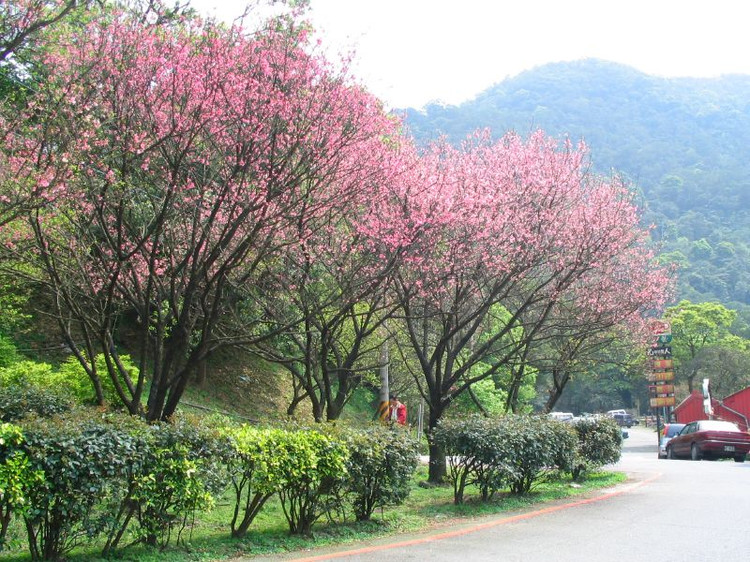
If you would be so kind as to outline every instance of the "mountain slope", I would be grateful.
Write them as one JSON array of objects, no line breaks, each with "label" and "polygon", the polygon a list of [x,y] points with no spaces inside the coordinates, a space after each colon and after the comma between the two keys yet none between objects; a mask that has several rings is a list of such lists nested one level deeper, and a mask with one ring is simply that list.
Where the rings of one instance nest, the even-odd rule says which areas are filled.
[{"label": "mountain slope", "polygon": [[510,129],[525,134],[539,128],[554,136],[582,139],[589,145],[595,170],[605,174],[614,169],[627,177],[644,196],[645,220],[656,225],[655,238],[664,243],[664,250],[684,266],[680,278],[680,297],[695,300],[720,300],[740,310],[750,306],[750,190],[750,76],[734,75],[713,79],[678,78],[670,79],[647,75],[626,66],[593,59],[549,64],[506,79],[459,106],[428,105],[423,111],[406,109],[406,125],[418,141],[425,142],[442,134],[457,143],[476,128],[489,128],[497,138]]}]

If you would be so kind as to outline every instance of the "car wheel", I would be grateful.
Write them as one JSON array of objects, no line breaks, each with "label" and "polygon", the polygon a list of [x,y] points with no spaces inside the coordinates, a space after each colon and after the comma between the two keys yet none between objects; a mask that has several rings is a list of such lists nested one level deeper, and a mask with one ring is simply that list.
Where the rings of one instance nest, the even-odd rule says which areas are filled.
[{"label": "car wheel", "polygon": [[676,458],[672,448],[671,447],[667,447],[667,458],[671,460],[675,460]]},{"label": "car wheel", "polygon": [[696,444],[692,444],[691,449],[691,458],[693,461],[697,461],[701,460],[701,455],[698,447]]},{"label": "car wheel", "polygon": [[738,456],[734,457],[734,461],[738,463],[743,463],[745,460],[745,455],[740,455],[742,456]]}]

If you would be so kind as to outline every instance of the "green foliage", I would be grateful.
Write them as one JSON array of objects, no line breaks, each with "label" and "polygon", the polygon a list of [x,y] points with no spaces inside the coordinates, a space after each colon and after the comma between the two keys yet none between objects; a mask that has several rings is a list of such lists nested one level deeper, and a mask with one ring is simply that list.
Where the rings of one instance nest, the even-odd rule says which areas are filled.
[{"label": "green foliage", "polygon": [[290,431],[284,435],[284,439],[279,442],[276,452],[277,469],[280,487],[279,495],[291,534],[309,535],[315,522],[325,513],[339,508],[339,495],[346,480],[346,470],[348,454],[346,446],[342,441],[315,431]]},{"label": "green foliage", "polygon": [[[20,384],[46,391],[51,390],[55,393],[65,396],[80,404],[95,404],[96,398],[93,383],[75,357],[70,357],[57,369],[47,363],[27,360],[14,362],[12,350],[7,354],[8,364],[2,365],[4,346],[0,337],[0,384],[7,385]],[[105,400],[111,404],[117,404],[119,400],[115,390],[114,385],[109,377],[105,376],[101,380]],[[137,377],[138,370],[128,355],[122,355],[120,359],[125,368],[130,372],[132,377]],[[98,373],[107,373],[105,357],[101,354],[96,357],[96,367]]]},{"label": "green foliage", "polygon": [[448,459],[448,476],[453,486],[455,504],[463,504],[466,487],[475,484],[479,486],[483,499],[487,500],[500,488],[504,485],[502,468],[502,460],[496,457],[494,448],[498,420],[476,416],[466,418],[447,419],[441,421],[433,433],[433,441],[443,448]]},{"label": "green foliage", "polygon": [[52,419],[34,419],[24,422],[25,441],[23,450],[28,456],[30,469],[42,477],[28,492],[28,507],[23,512],[32,559],[56,560],[81,543],[105,536],[104,554],[109,555],[116,549],[134,519],[138,524],[133,533],[137,541],[164,548],[177,531],[177,539],[196,511],[209,509],[213,502],[213,494],[221,491],[226,480],[219,450],[229,444],[209,428],[194,421],[177,420],[172,424],[148,425],[138,418],[122,415],[91,416],[77,410],[74,415]]},{"label": "green foliage", "polygon": [[696,360],[702,350],[713,346],[742,347],[742,340],[731,335],[730,330],[737,317],[736,311],[732,310],[717,302],[693,303],[687,300],[682,300],[678,305],[668,308],[663,317],[671,322],[673,338],[672,344],[673,352],[676,362],[676,373],[678,377],[687,382],[692,391],[693,381],[700,371],[700,365]]},{"label": "green foliage", "polygon": [[20,357],[13,342],[7,337],[1,334],[0,335],[0,368],[5,368],[20,360]]},{"label": "green foliage", "polygon": [[245,535],[253,521],[265,504],[273,495],[281,490],[281,481],[278,465],[277,446],[284,441],[287,433],[278,429],[262,429],[246,425],[238,427],[229,427],[224,430],[229,437],[232,446],[227,449],[225,460],[228,474],[234,493],[235,501],[232,519],[230,523],[232,537],[240,538]]},{"label": "green foliage", "polygon": [[[74,398],[80,403],[95,404],[96,398],[93,383],[80,363],[75,357],[71,356],[61,364],[55,378],[61,385],[65,387]],[[107,373],[107,365],[103,354],[98,354],[95,360],[97,373],[104,374],[100,379],[105,401],[110,404],[119,404],[119,398],[112,382]],[[123,355],[121,360],[129,372],[136,377],[138,371],[128,355]]]},{"label": "green foliage", "polygon": [[[452,408],[453,412],[461,412],[462,416],[468,413],[485,413],[486,415],[497,416],[502,415],[505,411],[505,402],[508,394],[503,389],[498,387],[492,378],[488,378],[474,383],[471,387],[471,393],[465,392],[458,396]],[[488,367],[480,363],[475,369],[478,371]],[[481,405],[481,409],[477,406],[476,401]]]},{"label": "green foliage", "polygon": [[622,431],[613,418],[601,417],[579,419],[572,425],[577,437],[577,446],[575,452],[575,460],[570,466],[570,471],[574,480],[579,480],[585,473],[610,463],[615,463],[620,459],[622,443]]},{"label": "green foliage", "polygon": [[[128,495],[121,503],[134,509],[139,526],[136,533],[141,541],[152,546],[166,547],[177,530],[177,542],[181,543],[181,535],[196,512],[209,510],[213,507],[214,499],[226,486],[226,473],[223,462],[229,442],[219,431],[213,428],[211,418],[200,420],[179,418],[170,423],[160,423],[147,426],[145,438],[147,446],[138,471],[129,470]],[[119,541],[115,540],[112,546],[116,547]]]},{"label": "green foliage", "polygon": [[507,485],[514,494],[527,494],[536,483],[543,480],[555,467],[566,468],[572,464],[576,445],[575,436],[565,424],[539,416],[508,415],[500,418],[482,418],[476,417],[442,421],[432,436],[437,443],[444,447],[449,460],[449,474],[454,490],[454,504],[463,503],[465,488],[472,484],[477,485],[484,500],[490,499],[496,491]]},{"label": "green foliage", "polygon": [[357,521],[368,521],[376,508],[401,504],[409,494],[411,478],[419,463],[419,444],[409,437],[408,433],[399,427],[387,427],[378,425],[362,430],[350,430],[343,434],[349,453],[347,466],[348,478],[346,488],[349,501],[352,507]]},{"label": "green foliage", "polygon": [[124,468],[127,464],[128,436],[110,425],[78,413],[74,416],[52,420],[35,420],[25,424],[26,449],[32,469],[43,473],[43,482],[29,492],[29,506],[24,515],[31,555],[33,560],[58,560],[82,541],[91,540],[106,529],[111,519],[110,511],[104,507],[111,496],[123,487]]},{"label": "green foliage", "polygon": [[133,479],[130,500],[138,504],[139,535],[146,544],[163,548],[169,544],[173,530],[178,527],[180,531],[187,525],[188,517],[198,510],[207,510],[212,507],[213,501],[204,484],[197,476],[198,462],[191,459],[189,450],[186,446],[174,445],[168,448],[158,447],[151,451],[146,465],[148,469]]},{"label": "green foliage", "polygon": [[27,384],[42,388],[51,388],[55,387],[54,370],[52,365],[46,363],[27,360],[26,361],[16,362],[0,369],[0,385],[5,386],[20,384]]},{"label": "green foliage", "polygon": [[[0,311],[0,338],[5,338],[17,333],[22,329],[26,327],[30,317],[26,309],[29,298],[29,292],[22,276],[0,271]],[[2,88],[2,80],[3,70],[0,66],[0,91]]]},{"label": "green foliage", "polygon": [[0,385],[5,389],[0,398],[0,419],[7,422],[18,420],[31,414],[35,414],[44,417],[49,417],[69,411],[72,407],[71,392],[71,386],[65,383],[50,364],[26,360],[13,363],[0,369]]},{"label": "green foliage", "polygon": [[8,528],[12,516],[23,516],[29,508],[28,494],[43,482],[43,477],[41,472],[32,468],[27,455],[23,448],[24,440],[21,428],[12,424],[0,423],[0,551],[4,548]]},{"label": "green foliage", "polygon": [[[735,337],[729,337],[724,340],[723,345],[711,346],[704,348],[695,359],[695,367],[706,377],[710,379],[712,392],[716,397],[723,398],[750,386],[750,349],[748,349],[748,340]],[[733,344],[729,343],[733,340],[737,341]]]},{"label": "green foliage", "polygon": [[0,383],[3,389],[0,395],[0,420],[6,422],[14,422],[31,415],[35,415],[43,417],[51,417],[69,411],[72,407],[71,401],[58,390],[47,388],[41,388],[27,383],[12,383],[7,385]]},{"label": "green foliage", "polygon": [[531,491],[534,485],[550,476],[554,468],[566,466],[575,448],[575,438],[567,428],[559,422],[542,416],[509,415],[498,420],[494,446],[494,457],[503,463],[501,468],[510,490],[513,494],[525,494]]}]

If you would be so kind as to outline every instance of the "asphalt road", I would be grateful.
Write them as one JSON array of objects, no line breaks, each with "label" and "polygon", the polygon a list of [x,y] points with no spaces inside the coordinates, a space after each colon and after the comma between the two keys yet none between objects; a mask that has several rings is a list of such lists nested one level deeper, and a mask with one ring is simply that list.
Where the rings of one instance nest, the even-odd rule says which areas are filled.
[{"label": "asphalt road", "polygon": [[639,562],[749,560],[750,550],[750,462],[716,461],[658,460],[656,453],[656,436],[652,429],[633,427],[625,443],[622,460],[613,468],[627,472],[629,479],[626,484],[577,500],[569,500],[540,509],[492,518],[433,534],[391,538],[379,542],[332,551],[312,551],[303,555],[276,557],[268,560],[334,560],[357,561],[402,560],[437,561],[521,561],[525,562],[616,561]]}]

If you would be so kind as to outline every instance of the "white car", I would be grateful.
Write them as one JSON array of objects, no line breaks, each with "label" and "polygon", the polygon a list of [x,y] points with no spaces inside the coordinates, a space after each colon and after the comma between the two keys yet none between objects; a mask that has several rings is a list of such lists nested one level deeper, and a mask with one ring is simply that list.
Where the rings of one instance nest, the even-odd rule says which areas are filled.
[{"label": "white car", "polygon": [[623,409],[614,409],[616,410],[611,410],[606,413],[611,417],[613,417],[616,415],[625,415],[629,412]]}]

